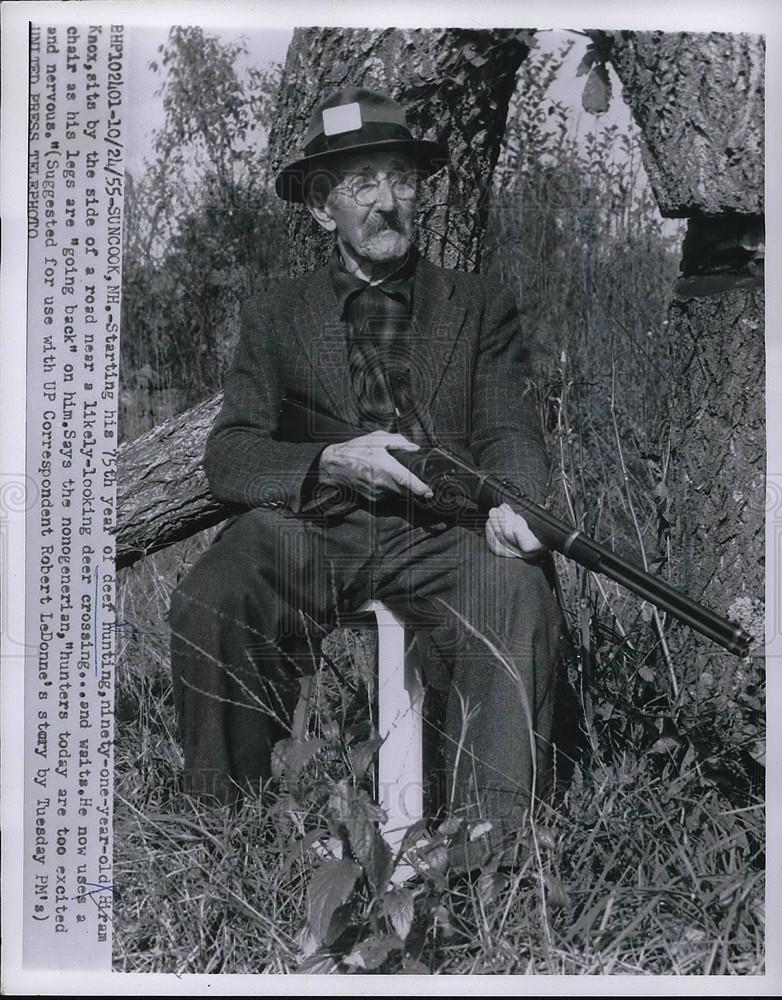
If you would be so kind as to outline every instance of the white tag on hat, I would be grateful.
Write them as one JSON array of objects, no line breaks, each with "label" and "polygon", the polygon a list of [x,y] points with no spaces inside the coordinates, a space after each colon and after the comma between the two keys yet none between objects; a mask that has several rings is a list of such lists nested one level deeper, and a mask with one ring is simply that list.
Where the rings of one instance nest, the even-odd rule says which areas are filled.
[{"label": "white tag on hat", "polygon": [[322,115],[324,134],[330,136],[361,129],[362,125],[362,120],[359,102],[353,102],[346,104],[324,109]]}]

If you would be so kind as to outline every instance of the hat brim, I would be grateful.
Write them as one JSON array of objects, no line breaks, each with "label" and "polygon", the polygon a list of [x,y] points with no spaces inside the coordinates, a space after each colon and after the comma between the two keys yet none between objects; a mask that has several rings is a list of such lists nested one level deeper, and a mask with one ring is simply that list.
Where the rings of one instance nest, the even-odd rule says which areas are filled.
[{"label": "hat brim", "polygon": [[432,176],[448,163],[448,151],[445,145],[436,141],[413,139],[406,140],[397,138],[372,141],[364,141],[335,150],[330,150],[304,157],[284,167],[277,177],[275,183],[276,194],[282,199],[291,202],[300,203],[304,202],[303,191],[303,180],[313,168],[339,157],[365,151],[378,151],[396,149],[406,151],[413,156],[417,169],[426,177]]}]

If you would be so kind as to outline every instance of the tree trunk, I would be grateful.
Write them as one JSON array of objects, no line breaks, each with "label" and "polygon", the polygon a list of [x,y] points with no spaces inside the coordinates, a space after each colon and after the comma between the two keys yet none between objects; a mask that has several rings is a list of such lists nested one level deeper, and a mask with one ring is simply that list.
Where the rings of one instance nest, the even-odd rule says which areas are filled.
[{"label": "tree trunk", "polygon": [[[422,137],[438,137],[450,146],[451,167],[428,184],[419,215],[419,246],[432,261],[465,269],[478,268],[487,196],[505,127],[508,103],[515,83],[516,69],[528,53],[532,35],[523,31],[310,29],[297,29],[290,48],[279,98],[279,115],[270,140],[270,155],[276,168],[296,156],[313,106],[332,90],[349,85],[363,85],[389,92],[405,106],[413,130]],[[220,404],[219,395],[170,420],[119,449],[117,563],[121,567],[222,520],[232,512],[211,497],[201,464],[206,436]],[[289,217],[292,274],[307,271],[323,263],[334,240],[319,232],[307,213],[293,207]]]},{"label": "tree trunk", "polygon": [[[295,30],[280,88],[280,114],[270,136],[270,157],[275,171],[301,154],[301,142],[314,107],[332,91],[347,86],[364,86],[386,92],[404,106],[412,130],[418,137],[443,140],[449,147],[450,165],[426,184],[418,215],[419,249],[436,264],[473,271],[479,267],[487,197],[505,126],[508,104],[515,85],[516,71],[532,45],[531,32],[515,30],[430,29],[426,30],[308,29]],[[333,245],[333,237],[320,231],[305,209],[292,206],[288,220],[291,273],[299,273],[323,264]]]},{"label": "tree trunk", "polygon": [[762,291],[738,289],[706,297],[674,301],[670,307],[671,365],[675,378],[671,400],[671,484],[676,519],[671,562],[672,574],[685,591],[762,636],[765,430]]},{"label": "tree trunk", "polygon": [[217,395],[156,427],[135,440],[120,447],[118,459],[116,558],[118,568],[129,566],[137,560],[223,520],[232,512],[211,496],[202,463],[206,437],[220,407],[222,396]]},{"label": "tree trunk", "polygon": [[713,33],[708,34],[616,31],[590,33],[601,52],[609,57],[623,85],[623,93],[646,144],[645,166],[662,214],[667,217],[715,216],[730,213],[755,215],[763,213],[764,163],[763,159],[764,41],[760,35]]},{"label": "tree trunk", "polygon": [[[757,36],[647,32],[589,32],[602,56],[609,58],[623,84],[624,95],[644,136],[646,167],[663,215],[689,217],[679,280],[669,312],[671,460],[669,482],[672,516],[670,571],[672,583],[749,628],[760,644],[763,639],[765,466],[763,292],[763,39]],[[714,650],[681,633],[675,641],[679,662],[697,670]]]}]

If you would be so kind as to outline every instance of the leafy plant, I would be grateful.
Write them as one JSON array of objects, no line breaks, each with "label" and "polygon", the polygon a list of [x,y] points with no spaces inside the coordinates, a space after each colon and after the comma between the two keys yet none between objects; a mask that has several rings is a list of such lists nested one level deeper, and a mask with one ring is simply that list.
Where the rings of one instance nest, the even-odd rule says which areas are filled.
[{"label": "leafy plant", "polygon": [[[367,721],[341,726],[333,720],[341,716],[343,723],[353,715],[358,667],[352,669],[353,678],[343,675],[348,666],[342,661],[342,688],[316,706],[312,722],[318,735],[283,740],[275,746],[274,773],[286,791],[275,806],[275,815],[286,830],[300,833],[286,860],[287,867],[306,854],[312,875],[309,882],[307,924],[301,939],[302,961],[298,971],[414,971],[422,965],[422,954],[440,938],[457,934],[450,911],[452,878],[468,872],[471,847],[490,831],[491,823],[452,817],[438,823],[425,820],[412,825],[394,850],[381,831],[387,817],[374,799],[373,765],[383,740]],[[496,872],[498,857],[483,852],[480,891],[487,904],[507,885],[507,877]],[[306,829],[315,805],[319,826]],[[365,721],[372,712],[365,700],[360,712]],[[359,699],[367,697],[366,689],[362,689]]]},{"label": "leafy plant", "polygon": [[154,155],[140,178],[128,177],[124,231],[122,368],[125,393],[120,416],[123,437],[135,436],[150,423],[139,418],[140,405],[153,393],[168,399],[168,417],[218,391],[237,334],[239,306],[277,273],[284,240],[280,202],[274,195],[266,152],[266,135],[278,83],[279,68],[240,67],[247,50],[242,43],[224,43],[197,27],[174,27],[151,68],[161,75],[160,93],[166,122],[154,135]]},{"label": "leafy plant", "polygon": [[612,92],[612,85],[606,56],[593,41],[588,45],[576,72],[577,76],[587,75],[582,97],[582,105],[585,111],[594,114],[601,114],[606,112],[610,104]]}]

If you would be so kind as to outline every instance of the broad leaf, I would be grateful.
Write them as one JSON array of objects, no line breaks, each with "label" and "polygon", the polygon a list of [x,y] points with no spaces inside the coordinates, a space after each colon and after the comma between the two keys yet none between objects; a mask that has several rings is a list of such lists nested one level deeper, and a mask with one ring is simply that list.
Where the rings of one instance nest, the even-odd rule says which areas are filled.
[{"label": "broad leaf", "polygon": [[424,818],[409,826],[405,833],[399,849],[403,853],[413,847],[418,847],[429,842],[425,838],[428,824],[428,820]]},{"label": "broad leaf", "polygon": [[410,932],[414,915],[414,897],[411,891],[405,888],[396,888],[385,894],[383,902],[385,912],[397,935],[404,941]]},{"label": "broad leaf", "polygon": [[374,836],[371,842],[371,846],[366,856],[358,857],[375,894],[380,896],[385,892],[393,872],[394,864],[390,847],[384,839],[378,832],[374,830]]},{"label": "broad leaf", "polygon": [[389,846],[380,834],[375,824],[363,810],[359,802],[354,816],[344,822],[351,848],[356,858],[361,864],[373,890],[378,896],[384,892],[391,874],[393,862]]},{"label": "broad leaf", "polygon": [[422,853],[422,860],[428,868],[438,871],[442,871],[448,866],[449,854],[447,847],[438,845]]},{"label": "broad leaf", "polygon": [[437,833],[447,836],[456,834],[462,827],[464,821],[458,817],[449,817],[438,826]]},{"label": "broad leaf", "polygon": [[338,823],[346,823],[354,814],[358,806],[369,819],[375,822],[385,822],[387,818],[385,811],[378,805],[370,800],[367,792],[362,789],[357,791],[353,788],[350,779],[343,779],[331,787],[328,806],[330,812],[334,820]]},{"label": "broad leaf", "polygon": [[593,65],[597,56],[597,53],[594,44],[589,44],[576,70],[576,76],[581,77],[589,71]]},{"label": "broad leaf", "polygon": [[590,70],[582,96],[582,105],[585,111],[594,114],[602,114],[608,110],[612,91],[610,79],[606,67],[603,63],[597,63]]},{"label": "broad leaf", "polygon": [[331,974],[336,972],[338,967],[333,958],[329,955],[318,952],[304,959],[295,971],[301,974]]},{"label": "broad leaf", "polygon": [[479,877],[476,887],[478,896],[485,909],[494,901],[507,886],[509,882],[508,877],[500,873],[495,872],[491,873],[484,873]]},{"label": "broad leaf", "polygon": [[304,853],[312,847],[319,839],[327,834],[327,830],[319,828],[308,833],[294,844],[285,859],[281,871],[282,874],[287,874],[295,861],[303,857]]},{"label": "broad leaf", "polygon": [[408,975],[431,975],[432,973],[431,969],[421,961],[414,959],[408,959],[404,964],[402,968],[402,973]]},{"label": "broad leaf", "polygon": [[351,851],[360,863],[375,894],[380,896],[385,891],[393,869],[393,861],[390,848],[378,830],[378,822],[385,819],[384,810],[372,803],[365,789],[355,790],[347,780],[342,780],[332,791],[328,802],[334,821],[347,835]]},{"label": "broad leaf", "polygon": [[363,740],[370,739],[372,735],[375,731],[374,728],[368,720],[363,720],[346,727],[343,731],[343,736],[345,743],[350,744],[356,740]]},{"label": "broad leaf", "polygon": [[678,752],[684,743],[680,738],[670,735],[666,735],[658,738],[649,749],[648,753],[659,754],[667,754],[672,755]]},{"label": "broad leaf", "polygon": [[485,834],[491,831],[492,827],[492,823],[488,821],[479,821],[469,825],[469,839],[472,843]]},{"label": "broad leaf", "polygon": [[561,881],[554,874],[547,873],[543,879],[546,891],[546,901],[550,909],[554,910],[563,908],[568,906],[570,901],[568,894]]},{"label": "broad leaf", "polygon": [[325,740],[317,739],[303,740],[286,739],[277,742],[274,747],[272,758],[272,771],[275,778],[283,777],[292,782],[296,782],[299,778],[302,771],[318,752],[327,745]]},{"label": "broad leaf", "polygon": [[309,916],[308,923],[310,932],[315,940],[320,944],[328,934],[332,917],[337,909],[346,901],[361,873],[360,866],[346,858],[339,861],[327,861],[320,865],[313,875],[309,887]]},{"label": "broad leaf", "polygon": [[383,743],[383,739],[375,732],[369,739],[351,748],[351,758],[352,768],[355,776],[358,780],[362,779],[373,762],[378,751]]},{"label": "broad leaf", "polygon": [[359,945],[343,960],[345,964],[357,968],[369,970],[375,970],[381,965],[392,951],[401,949],[404,945],[397,935],[386,935],[381,937],[375,936],[369,937]]},{"label": "broad leaf", "polygon": [[353,902],[349,900],[334,911],[329,925],[328,932],[323,942],[325,946],[329,947],[333,946],[342,933],[346,930],[350,923],[354,908]]},{"label": "broad leaf", "polygon": [[539,826],[535,828],[534,836],[537,841],[539,846],[547,850],[555,850],[557,846],[557,838],[555,833],[548,827]]}]

